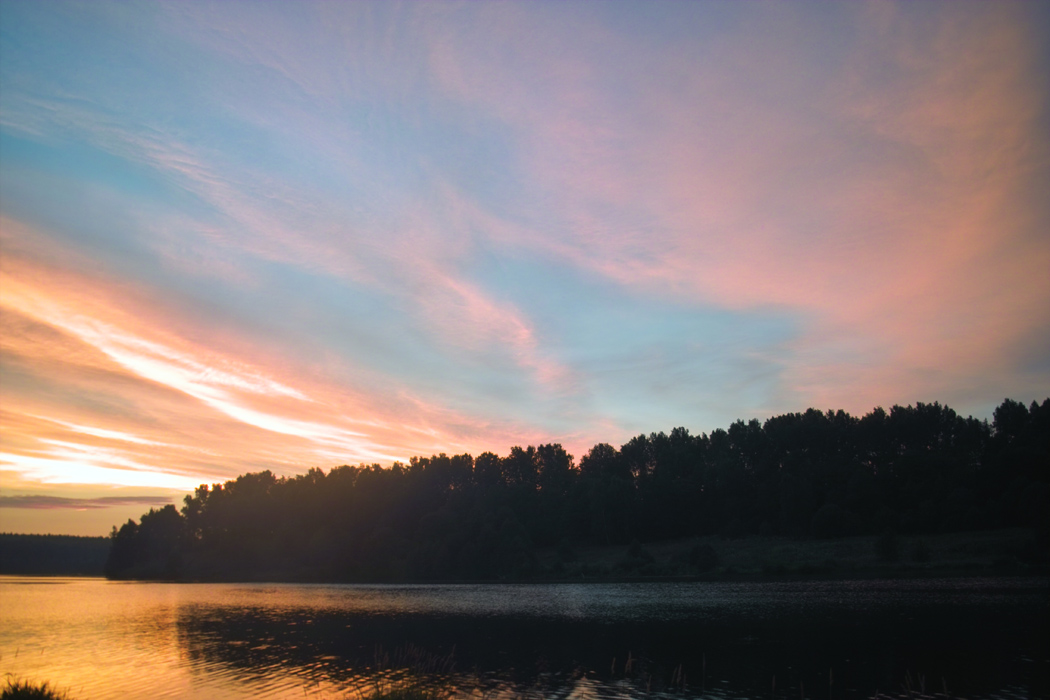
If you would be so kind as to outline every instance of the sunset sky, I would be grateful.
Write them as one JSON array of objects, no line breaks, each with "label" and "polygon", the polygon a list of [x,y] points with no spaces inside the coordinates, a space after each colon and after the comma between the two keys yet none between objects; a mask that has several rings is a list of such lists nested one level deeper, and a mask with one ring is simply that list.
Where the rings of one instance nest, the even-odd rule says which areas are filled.
[{"label": "sunset sky", "polygon": [[0,21],[0,531],[96,534],[205,484],[264,469],[288,476],[315,467],[400,460],[437,452],[506,453],[510,446],[560,441],[578,459],[591,445],[682,425],[696,433],[810,407],[865,413],[877,406],[939,401],[983,419],[1007,396],[1027,403],[1050,396],[1050,3],[551,2],[471,3],[46,2],[2,0]]}]

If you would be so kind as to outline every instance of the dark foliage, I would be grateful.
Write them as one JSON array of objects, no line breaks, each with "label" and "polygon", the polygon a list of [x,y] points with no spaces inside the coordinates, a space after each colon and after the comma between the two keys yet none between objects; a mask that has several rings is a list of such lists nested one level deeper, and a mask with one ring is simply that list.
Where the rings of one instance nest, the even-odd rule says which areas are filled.
[{"label": "dark foliage", "polygon": [[894,562],[899,560],[900,556],[900,539],[892,529],[889,529],[878,538],[875,543],[875,551],[879,559],[884,562]]},{"label": "dark foliage", "polygon": [[0,537],[0,575],[53,575],[76,576],[101,576],[111,547],[110,539],[105,537],[83,537],[59,535],[31,535],[2,533]]},{"label": "dark foliage", "polygon": [[912,558],[915,563],[927,563],[931,561],[932,557],[932,552],[925,540],[920,539],[915,542],[912,549]]},{"label": "dark foliage", "polygon": [[0,692],[0,700],[67,700],[68,696],[65,692],[59,691],[47,682],[37,683],[20,680],[14,680],[9,678],[6,685]]},{"label": "dark foliage", "polygon": [[[492,454],[415,457],[407,464],[336,467],[326,474],[317,468],[295,478],[279,478],[267,471],[196,489],[179,512],[171,505],[114,530],[106,575],[122,578],[263,579],[368,581],[386,580],[519,579],[541,573],[535,551],[540,547],[556,549],[559,565],[573,558],[574,545],[634,543],[619,566],[626,572],[643,573],[653,564],[640,543],[698,535],[778,535],[827,538],[881,534],[879,555],[889,562],[900,558],[900,536],[1003,527],[1031,527],[1038,543],[1046,543],[1050,509],[1050,399],[1027,406],[1007,399],[995,412],[993,423],[960,416],[938,403],[875,410],[859,419],[841,411],[792,413],[695,436],[683,428],[636,437],[619,448],[597,444],[578,463],[557,444],[512,448],[506,458]],[[697,550],[682,569],[702,573],[718,565],[714,552]],[[926,553],[910,552],[920,562]]]},{"label": "dark foliage", "polygon": [[703,573],[709,571],[715,568],[719,562],[719,558],[713,547],[709,544],[695,545],[689,552],[689,564],[696,572]]}]

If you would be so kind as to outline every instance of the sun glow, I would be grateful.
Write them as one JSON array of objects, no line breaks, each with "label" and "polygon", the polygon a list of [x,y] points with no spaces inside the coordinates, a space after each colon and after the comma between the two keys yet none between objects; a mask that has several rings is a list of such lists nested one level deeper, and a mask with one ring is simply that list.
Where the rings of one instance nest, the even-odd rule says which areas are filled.
[{"label": "sun glow", "polygon": [[43,484],[94,485],[165,488],[191,491],[202,482],[199,478],[158,471],[146,465],[133,462],[104,450],[98,450],[75,445],[60,445],[58,449],[36,456],[22,454],[0,453],[0,472],[16,472],[24,480],[36,481]]}]

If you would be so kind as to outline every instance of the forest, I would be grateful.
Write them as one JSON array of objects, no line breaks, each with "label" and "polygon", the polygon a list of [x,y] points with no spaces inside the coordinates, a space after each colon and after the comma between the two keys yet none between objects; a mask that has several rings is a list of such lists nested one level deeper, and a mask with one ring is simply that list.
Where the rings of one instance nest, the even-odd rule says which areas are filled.
[{"label": "forest", "polygon": [[[859,418],[842,411],[790,413],[693,436],[684,428],[635,437],[619,447],[598,443],[577,461],[558,444],[511,448],[505,457],[490,453],[413,457],[408,464],[343,466],[282,478],[268,471],[245,474],[223,484],[201,485],[178,509],[170,504],[113,529],[105,574],[112,578],[194,580],[390,581],[521,580],[546,574],[538,564],[537,551],[552,548],[567,561],[580,546],[622,544],[638,555],[641,544],[710,534],[730,538],[752,535],[777,535],[798,538],[836,538],[858,535],[943,533],[1013,527],[1030,528],[1045,551],[1050,530],[1050,399],[1028,405],[1007,399],[994,412],[992,422],[963,417],[940,403],[876,409]],[[705,569],[703,550],[681,564],[684,575]]]},{"label": "forest", "polygon": [[85,537],[77,536],[0,533],[0,575],[101,576],[111,548],[111,539],[104,537]]}]

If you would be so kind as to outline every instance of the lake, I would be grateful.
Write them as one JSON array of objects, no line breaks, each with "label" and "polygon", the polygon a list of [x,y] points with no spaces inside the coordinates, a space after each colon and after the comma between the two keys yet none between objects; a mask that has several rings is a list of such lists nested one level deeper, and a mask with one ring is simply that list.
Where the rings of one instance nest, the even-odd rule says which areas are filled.
[{"label": "lake", "polygon": [[20,678],[51,681],[81,700],[156,698],[357,698],[401,682],[422,682],[456,690],[459,697],[501,698],[868,698],[880,695],[941,695],[972,698],[1050,697],[1050,581],[1044,578],[1008,578],[712,583],[373,585],[214,584],[126,583],[97,579],[0,577],[0,672]]}]

